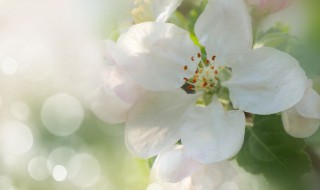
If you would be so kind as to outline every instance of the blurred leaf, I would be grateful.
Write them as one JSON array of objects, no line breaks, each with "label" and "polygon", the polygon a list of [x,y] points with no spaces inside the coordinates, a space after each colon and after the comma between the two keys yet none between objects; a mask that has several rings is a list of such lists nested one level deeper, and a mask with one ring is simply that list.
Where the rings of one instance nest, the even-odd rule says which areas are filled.
[{"label": "blurred leaf", "polygon": [[246,130],[245,141],[241,150],[237,156],[237,161],[239,165],[249,172],[255,174],[263,174],[266,178],[269,181],[273,184],[277,184],[283,186],[294,186],[295,182],[298,182],[304,174],[310,171],[310,159],[304,150],[305,144],[303,140],[294,138],[288,135],[285,131],[282,124],[281,117],[277,115],[265,116],[260,116],[256,115],[253,123],[253,127]]},{"label": "blurred leaf", "polygon": [[151,169],[156,159],[156,156],[153,157],[148,159],[148,165],[150,169]]}]

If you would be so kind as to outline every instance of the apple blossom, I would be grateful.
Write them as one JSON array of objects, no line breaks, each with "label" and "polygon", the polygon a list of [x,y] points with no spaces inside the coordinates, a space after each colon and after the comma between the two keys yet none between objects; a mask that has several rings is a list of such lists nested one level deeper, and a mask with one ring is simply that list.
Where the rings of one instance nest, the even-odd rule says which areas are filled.
[{"label": "apple blossom", "polygon": [[[108,63],[103,72],[102,83],[89,97],[90,107],[94,114],[100,119],[108,123],[118,123],[126,121],[127,113],[135,101],[144,93],[144,89],[134,81],[126,71],[119,66],[118,61],[120,60],[115,56],[122,56],[121,53],[116,53],[121,51],[117,44],[110,40],[105,43],[107,53],[106,58]],[[148,20],[154,20],[158,22],[165,22],[176,9],[181,4],[182,0],[135,0],[135,4],[139,7],[133,10],[133,14],[136,23]]]},{"label": "apple blossom", "polygon": [[308,11],[302,1],[294,1],[290,6],[285,9],[282,10],[269,15],[262,20],[259,27],[261,31],[266,31],[273,27],[278,23],[282,23],[281,24],[289,27],[289,34],[290,34],[297,37],[303,38],[305,35],[305,31],[308,26]]},{"label": "apple blossom", "polygon": [[[180,139],[189,157],[202,163],[211,163],[220,161],[233,157],[240,149],[244,139],[245,120],[244,111],[256,114],[270,114],[280,112],[289,108],[301,100],[305,89],[307,80],[304,72],[295,59],[287,54],[272,48],[265,47],[252,50],[252,37],[250,19],[243,1],[237,0],[210,0],[195,25],[195,31],[200,43],[206,48],[206,59],[202,60],[204,56],[191,40],[188,32],[172,24],[156,22],[147,22],[135,25],[119,37],[117,44],[121,49],[120,63],[138,84],[149,91],[142,96],[131,108],[126,125],[126,145],[134,153],[142,157],[146,158],[156,155],[162,150],[173,145]],[[231,103],[236,110],[225,111],[219,100],[225,87],[229,90]],[[187,93],[179,88],[184,85],[188,85],[186,91],[193,91],[194,94]],[[204,103],[200,107],[197,103],[202,99]],[[204,100],[209,97],[209,101]]]},{"label": "apple blossom", "polygon": [[105,43],[106,50],[106,54],[105,56],[107,64],[103,69],[101,78],[102,82],[93,92],[88,99],[90,106],[90,108],[92,111],[98,118],[107,123],[120,123],[126,121],[128,111],[136,100],[144,93],[144,90],[136,83],[133,80],[124,70],[120,68],[116,60],[116,51],[119,51],[116,45],[113,41],[109,40]]},{"label": "apple blossom", "polygon": [[294,0],[246,0],[248,3],[250,5],[257,9],[257,10],[265,13],[276,12],[284,9],[289,6],[292,2]]},{"label": "apple blossom", "polygon": [[137,7],[132,10],[132,14],[134,18],[134,22],[136,23],[140,23],[146,21],[150,21],[165,22],[170,16],[177,8],[182,2],[182,0],[134,0],[134,3]]},{"label": "apple blossom", "polygon": [[185,150],[182,145],[177,145],[159,154],[154,163],[151,170],[151,183],[148,187],[148,190],[200,190],[230,189],[234,190],[239,189],[244,189],[248,190],[252,188],[252,185],[243,183],[244,182],[243,175],[244,171],[239,170],[236,163],[225,161],[208,165],[203,165],[187,157]]},{"label": "apple blossom", "polygon": [[312,88],[313,85],[311,80],[309,80],[307,88],[302,99],[294,106],[286,111],[282,112],[282,119],[285,129],[288,133],[294,137],[303,138],[309,137],[316,132],[320,125],[320,97],[318,93]]}]

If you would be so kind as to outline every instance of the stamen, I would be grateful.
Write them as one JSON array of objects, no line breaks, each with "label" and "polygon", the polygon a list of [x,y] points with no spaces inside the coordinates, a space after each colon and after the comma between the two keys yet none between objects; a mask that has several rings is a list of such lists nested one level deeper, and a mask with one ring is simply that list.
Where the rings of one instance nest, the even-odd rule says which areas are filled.
[{"label": "stamen", "polygon": [[204,87],[206,87],[208,83],[205,81],[204,81],[202,85]]},{"label": "stamen", "polygon": [[192,85],[188,85],[187,89],[189,90],[193,90],[193,86]]},{"label": "stamen", "polygon": [[[200,51],[197,55],[191,56],[191,61],[195,61],[197,64],[197,68],[191,78],[183,78],[185,81],[186,86],[183,87],[187,90],[198,91],[203,91],[209,93],[215,93],[219,91],[220,85],[219,85],[221,81],[219,78],[219,71],[220,67],[217,67],[213,62],[216,58],[215,54],[211,57],[207,57],[207,59],[202,59],[202,55]],[[182,68],[186,71],[190,68],[186,65]]]},{"label": "stamen", "polygon": [[188,68],[188,66],[186,64],[184,67],[185,72]]}]

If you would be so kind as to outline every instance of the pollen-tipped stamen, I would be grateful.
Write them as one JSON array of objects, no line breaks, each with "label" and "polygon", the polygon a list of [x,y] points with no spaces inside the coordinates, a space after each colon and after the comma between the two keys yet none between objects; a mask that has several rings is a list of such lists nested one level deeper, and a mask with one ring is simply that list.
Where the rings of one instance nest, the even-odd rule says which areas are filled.
[{"label": "pollen-tipped stamen", "polygon": [[[219,69],[221,69],[221,67],[217,68],[214,64],[216,57],[214,54],[211,58],[212,59],[202,59],[202,56],[203,57],[201,53],[197,53],[197,55],[195,56],[191,56],[191,60],[196,62],[197,64],[197,68],[192,77],[188,79],[189,78],[184,78],[184,79],[188,85],[187,88],[189,90],[199,91],[203,91],[207,93],[215,93],[219,91],[221,81],[219,78]],[[188,70],[188,66],[186,65],[182,68],[186,71]]]}]

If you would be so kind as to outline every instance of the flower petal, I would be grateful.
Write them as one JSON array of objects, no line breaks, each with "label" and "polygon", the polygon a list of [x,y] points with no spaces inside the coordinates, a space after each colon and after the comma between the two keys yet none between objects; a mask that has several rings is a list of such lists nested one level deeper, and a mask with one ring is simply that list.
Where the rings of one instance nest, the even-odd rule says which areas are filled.
[{"label": "flower petal", "polygon": [[306,138],[310,136],[316,132],[320,125],[320,119],[314,119],[306,118],[300,115],[294,107],[282,112],[282,121],[285,129],[287,133],[294,137],[301,138]]},{"label": "flower petal", "polygon": [[[235,179],[238,175],[237,171],[229,161],[224,161],[217,163],[203,166],[200,169],[193,173],[192,178],[192,183],[195,188],[195,189],[199,190],[218,189],[226,189],[222,188],[224,184],[228,182],[232,182],[237,185],[237,181]],[[231,189],[237,189],[239,188],[229,188]]]},{"label": "flower petal", "polygon": [[302,99],[299,103],[295,105],[295,109],[299,112],[300,115],[306,118],[320,119],[320,97],[318,93],[312,88],[313,84],[311,79],[310,81],[309,79],[307,88]]},{"label": "flower petal", "polygon": [[116,62],[114,58],[115,51],[119,51],[117,46],[115,42],[111,40],[107,40],[105,41],[104,42],[104,46],[105,50],[104,52],[104,56],[106,60],[106,64],[109,66],[115,66]]},{"label": "flower petal", "polygon": [[152,0],[151,3],[151,8],[156,21],[159,22],[166,22],[167,20],[175,10],[179,7],[182,2],[182,0]]},{"label": "flower petal", "polygon": [[307,80],[306,75],[295,59],[287,54],[272,48],[263,47],[263,48],[256,49],[238,58],[236,64],[233,65],[232,70],[232,78],[228,81],[224,82],[222,85],[229,88],[230,94],[230,98],[234,106],[244,111],[256,114],[271,114],[280,112],[291,107],[300,101],[305,91]]},{"label": "flower petal", "polygon": [[110,74],[108,81],[108,83],[112,90],[121,98],[125,101],[129,103],[133,103],[137,101],[139,98],[145,91],[142,87],[135,82],[127,72],[116,65],[117,66],[114,66]]},{"label": "flower petal", "polygon": [[[191,57],[197,53],[198,49],[193,43],[189,37],[189,33],[186,31],[172,24],[167,23],[149,22],[138,24],[131,27],[128,32],[120,36],[118,40],[118,44],[123,53],[117,57],[118,61],[131,75],[135,81],[143,87],[150,90],[171,90],[181,87],[185,82],[183,78],[190,78],[197,68],[197,64],[191,61]],[[184,70],[184,66],[188,66],[188,70]]]},{"label": "flower petal", "polygon": [[193,171],[195,171],[199,166],[200,168],[201,164],[197,162],[186,156],[182,145],[178,145],[170,149],[159,154],[156,159],[152,167],[151,174],[156,180],[157,181],[163,183],[176,183],[191,175]]},{"label": "flower petal", "polygon": [[186,154],[197,161],[204,164],[208,164],[221,161],[232,157],[239,151],[243,144],[245,128],[245,117],[243,111],[231,111],[225,112],[221,104],[215,96],[212,102],[209,106],[204,108],[198,107],[193,113],[189,115],[189,119],[181,129],[182,143],[185,148]]},{"label": "flower petal", "polygon": [[177,183],[154,183],[150,184],[147,188],[147,190],[193,190],[192,184],[191,181],[191,177],[188,177]]},{"label": "flower petal", "polygon": [[181,88],[174,91],[164,92],[148,92],[143,95],[130,111],[125,131],[126,139],[126,145],[131,152],[143,158],[148,158],[159,154],[162,150],[166,149],[176,143],[180,139],[179,130],[189,114],[189,107],[195,107],[196,100],[197,96],[186,94]]},{"label": "flower petal", "polygon": [[106,85],[104,87],[100,87],[95,90],[89,99],[90,107],[91,110],[98,118],[107,123],[111,123],[111,124],[124,122],[126,120],[128,111],[132,104],[130,104],[124,101],[119,97]]},{"label": "flower petal", "polygon": [[243,0],[209,0],[207,5],[204,11],[200,16],[197,21],[195,25],[195,32],[201,44],[206,47],[207,55],[211,56],[216,55],[216,60],[222,64],[227,64],[228,60],[236,55],[249,51],[252,47],[252,30],[250,17],[245,4]]}]

